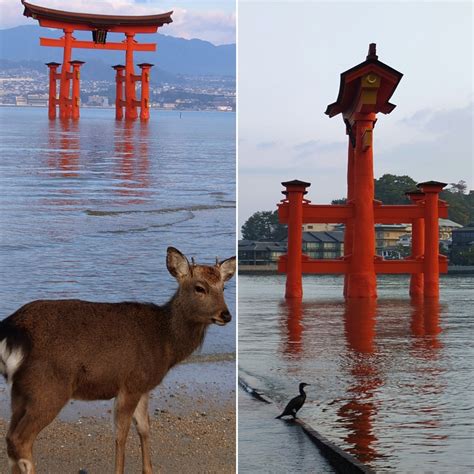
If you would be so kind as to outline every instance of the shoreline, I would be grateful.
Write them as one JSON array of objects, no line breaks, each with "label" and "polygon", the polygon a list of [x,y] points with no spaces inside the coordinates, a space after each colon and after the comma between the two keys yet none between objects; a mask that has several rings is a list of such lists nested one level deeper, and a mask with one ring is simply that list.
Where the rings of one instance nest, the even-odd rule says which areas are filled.
[{"label": "shoreline", "polygon": [[[239,275],[261,275],[265,276],[270,275],[284,275],[284,273],[279,273],[276,265],[239,265],[238,270]],[[448,274],[440,274],[443,275],[470,275],[474,274],[474,266],[448,266]]]},{"label": "shoreline", "polygon": [[[219,473],[235,473],[236,414],[235,405],[235,361],[203,361],[208,355],[196,355],[195,359],[179,365],[172,369],[160,385],[150,393],[151,453],[155,472],[178,473],[208,472]],[[114,439],[112,419],[113,400],[90,402],[72,400],[64,408],[55,420],[42,431],[35,442],[34,457],[39,473],[58,474],[67,472],[76,473],[83,468],[88,474],[112,472],[114,459]],[[126,466],[127,472],[141,472],[141,457],[138,437],[133,426],[128,436]],[[0,435],[3,439],[8,428],[9,410],[9,388],[3,383],[0,387]],[[7,459],[5,441],[0,443],[0,459]]]}]

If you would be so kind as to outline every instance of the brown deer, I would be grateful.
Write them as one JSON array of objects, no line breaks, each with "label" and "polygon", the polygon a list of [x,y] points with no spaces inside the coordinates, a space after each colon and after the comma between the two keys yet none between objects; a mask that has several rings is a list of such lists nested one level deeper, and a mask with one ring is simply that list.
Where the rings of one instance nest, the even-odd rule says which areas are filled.
[{"label": "brown deer", "polygon": [[223,296],[224,284],[235,272],[235,256],[212,266],[190,264],[184,255],[170,246],[167,252],[167,268],[180,284],[173,297],[163,306],[135,302],[101,303],[73,300],[35,301],[25,305],[0,323],[0,371],[11,385],[12,416],[7,436],[7,451],[12,474],[35,474],[31,448],[39,432],[51,422],[70,399],[94,400],[115,398],[114,410],[115,438],[115,474],[121,474],[124,470],[126,438],[133,418],[140,439],[144,474],[152,473],[149,443],[148,396],[151,390],[160,383],[170,368],[187,357],[202,344],[207,327],[211,324],[224,325],[232,319]]}]

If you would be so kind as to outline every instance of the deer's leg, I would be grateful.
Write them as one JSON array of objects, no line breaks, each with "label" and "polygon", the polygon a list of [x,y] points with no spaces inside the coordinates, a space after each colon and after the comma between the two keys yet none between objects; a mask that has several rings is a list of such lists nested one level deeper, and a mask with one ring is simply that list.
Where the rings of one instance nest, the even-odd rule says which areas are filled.
[{"label": "deer's leg", "polygon": [[152,474],[152,467],[150,453],[150,430],[148,410],[149,392],[142,395],[133,415],[133,417],[140,440],[142,456],[142,464],[143,474]]},{"label": "deer's leg", "polygon": [[12,416],[7,435],[7,451],[12,474],[35,474],[32,453],[33,444],[40,431],[52,422],[69,398],[69,394],[61,387],[54,387],[44,384],[40,386],[30,385],[28,391],[23,384],[14,382],[12,389]]},{"label": "deer's leg", "polygon": [[120,391],[115,400],[114,413],[115,441],[115,474],[124,474],[125,454],[125,446],[133,415],[142,394],[132,394]]}]

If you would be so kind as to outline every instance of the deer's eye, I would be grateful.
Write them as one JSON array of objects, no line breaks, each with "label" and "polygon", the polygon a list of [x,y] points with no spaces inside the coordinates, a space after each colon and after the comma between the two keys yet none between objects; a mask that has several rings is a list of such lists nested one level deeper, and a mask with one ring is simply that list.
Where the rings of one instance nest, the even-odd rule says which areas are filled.
[{"label": "deer's eye", "polygon": [[206,289],[202,286],[200,285],[196,285],[195,287],[195,291],[198,293],[204,294],[206,293]]}]

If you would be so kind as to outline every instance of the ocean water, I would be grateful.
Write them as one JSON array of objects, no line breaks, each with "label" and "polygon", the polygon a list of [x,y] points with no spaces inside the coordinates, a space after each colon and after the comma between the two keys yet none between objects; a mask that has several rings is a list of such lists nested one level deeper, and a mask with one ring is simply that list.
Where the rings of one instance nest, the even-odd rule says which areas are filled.
[{"label": "ocean water", "polygon": [[[346,303],[342,297],[343,278],[334,276],[304,276],[304,301],[291,302],[284,299],[285,276],[244,276],[239,276],[239,372],[243,378],[249,377],[258,388],[282,404],[297,394],[299,381],[309,383],[307,401],[299,414],[322,434],[379,472],[414,473],[464,473],[474,471],[474,398],[473,394],[474,368],[473,332],[474,276],[443,276],[441,280],[441,297],[439,301],[415,302],[408,297],[408,277],[403,275],[385,275],[378,278],[379,297],[375,303],[362,300]],[[255,416],[255,410],[269,410],[265,404],[242,404],[239,419],[239,451],[245,454],[244,465],[252,465],[257,459],[266,459],[268,472],[291,472],[296,441],[278,449],[279,465],[271,465],[272,453],[281,428],[278,419],[263,433],[244,421]],[[299,460],[303,472],[310,472],[311,461]]]},{"label": "ocean water", "polygon": [[[151,301],[158,304],[167,302],[178,285],[165,267],[166,247],[173,246],[200,263],[214,264],[216,256],[222,259],[235,255],[235,115],[230,113],[198,112],[185,113],[152,111],[149,123],[115,122],[113,110],[82,109],[79,122],[49,121],[45,108],[0,108],[0,319],[6,317],[26,302],[41,298],[78,298],[95,301]],[[235,352],[235,319],[225,327],[210,326],[202,355],[228,355]],[[230,311],[235,316],[235,279],[227,284],[226,297]]]}]

